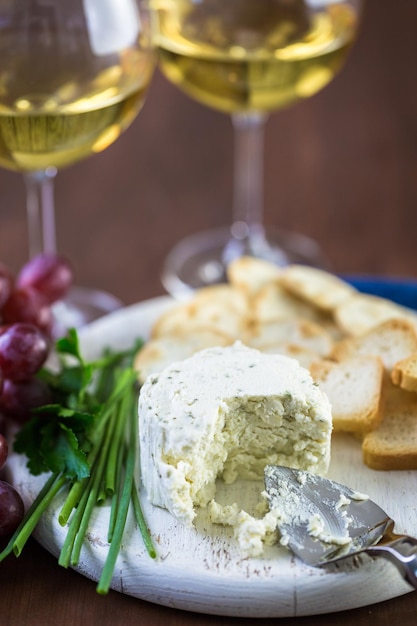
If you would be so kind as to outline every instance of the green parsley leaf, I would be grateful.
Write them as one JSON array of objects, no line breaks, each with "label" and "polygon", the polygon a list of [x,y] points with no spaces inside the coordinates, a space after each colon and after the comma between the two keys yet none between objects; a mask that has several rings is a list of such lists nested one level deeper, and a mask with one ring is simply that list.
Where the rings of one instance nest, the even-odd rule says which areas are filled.
[{"label": "green parsley leaf", "polygon": [[[80,479],[89,475],[89,470],[84,449],[89,447],[84,439],[85,434],[92,427],[96,415],[57,405],[48,405],[34,410],[34,417],[26,423],[16,435],[14,449],[18,452],[25,453],[28,458],[28,467],[32,474],[37,475],[47,471],[56,472],[62,472],[66,477],[71,479],[76,478]],[[83,439],[81,446],[79,438]]]},{"label": "green parsley leaf", "polygon": [[52,472],[58,472],[63,473],[68,479],[81,479],[90,476],[90,468],[85,453],[80,448],[78,439],[75,434],[71,429],[66,427],[64,423],[61,422],[55,425],[50,423],[42,429],[43,433],[41,453],[47,461],[48,466]]},{"label": "green parsley leaf", "polygon": [[56,349],[59,354],[64,354],[73,356],[81,363],[83,363],[83,359],[80,350],[78,335],[75,329],[70,329],[65,337],[57,340],[56,345]]},{"label": "green parsley leaf", "polygon": [[36,476],[48,471],[50,471],[42,453],[40,444],[41,442],[40,433],[42,424],[38,418],[33,418],[25,424],[17,434],[14,443],[14,450],[19,453],[24,453],[28,458],[27,466],[30,472]]},{"label": "green parsley leaf", "polygon": [[62,526],[68,525],[68,531],[59,555],[59,564],[65,567],[78,563],[93,509],[110,499],[111,509],[108,533],[110,547],[97,589],[98,593],[108,593],[116,561],[120,550],[129,506],[133,503],[136,518],[149,555],[154,558],[156,553],[140,507],[134,476],[137,469],[138,440],[137,425],[137,375],[132,366],[133,357],[143,342],[136,343],[128,350],[116,352],[107,349],[99,359],[88,362],[83,360],[76,331],[72,330],[56,344],[57,354],[62,357],[60,369],[43,369],[37,374],[49,387],[52,397],[51,403],[33,410],[31,419],[24,424],[15,437],[14,450],[27,456],[27,468],[34,475],[50,472],[49,477],[7,545],[0,553],[0,562],[12,552],[19,555],[39,520],[55,497],[64,487],[68,491],[58,518]]}]

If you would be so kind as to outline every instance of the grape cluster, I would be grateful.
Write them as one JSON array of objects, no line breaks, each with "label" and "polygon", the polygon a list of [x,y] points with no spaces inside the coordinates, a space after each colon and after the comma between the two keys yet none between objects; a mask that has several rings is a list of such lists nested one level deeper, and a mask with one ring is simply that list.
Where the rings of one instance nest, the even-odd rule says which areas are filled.
[{"label": "grape cluster", "polygon": [[72,270],[70,264],[63,258],[53,254],[40,254],[23,266],[16,279],[5,265],[0,264],[0,318],[3,325],[18,322],[23,322],[32,324],[49,336],[52,331],[53,318],[51,308],[51,304],[64,297],[72,284]]},{"label": "grape cluster", "polygon": [[[0,537],[12,534],[19,524],[23,517],[24,513],[24,505],[21,497],[12,485],[0,479]],[[0,433],[0,471],[5,464],[8,456],[8,446],[7,441],[4,436]]]},{"label": "grape cluster", "polygon": [[[8,455],[8,444],[4,435],[6,419],[22,424],[29,416],[32,408],[48,403],[50,398],[48,386],[35,376],[48,356],[52,342],[53,326],[52,304],[66,295],[72,283],[72,270],[70,265],[64,258],[50,254],[42,254],[29,261],[15,278],[5,265],[0,264],[0,471],[6,462]],[[0,480],[0,536],[11,534],[23,518],[24,508],[21,498],[14,488],[5,481]]]},{"label": "grape cluster", "polygon": [[0,412],[10,418],[20,421],[24,421],[32,407],[47,403],[48,398],[48,389],[35,375],[47,358],[51,343],[53,325],[52,304],[66,295],[72,283],[72,270],[70,264],[63,258],[53,254],[40,254],[23,266],[16,279],[4,264],[0,268]]}]

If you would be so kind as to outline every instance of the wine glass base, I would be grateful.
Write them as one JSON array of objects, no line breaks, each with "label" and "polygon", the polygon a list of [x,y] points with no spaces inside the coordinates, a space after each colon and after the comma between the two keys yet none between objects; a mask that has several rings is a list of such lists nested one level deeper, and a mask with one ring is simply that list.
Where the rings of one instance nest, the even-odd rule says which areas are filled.
[{"label": "wine glass base", "polygon": [[123,304],[118,298],[106,292],[89,288],[74,286],[64,300],[55,303],[52,308],[55,322],[53,332],[55,337],[63,336],[70,327],[79,328],[86,325],[103,316],[121,308]]},{"label": "wine glass base", "polygon": [[[197,289],[227,281],[226,271],[228,263],[242,255],[242,251],[237,240],[236,246],[230,245],[231,235],[229,227],[202,232],[192,235],[180,241],[171,251],[166,258],[161,276],[161,281],[167,292],[179,299],[186,299]],[[266,241],[262,238],[263,245],[252,255],[272,262],[279,266],[283,266],[294,263],[299,263],[325,269],[329,269],[329,263],[317,242],[301,234],[284,231],[268,232]]]}]

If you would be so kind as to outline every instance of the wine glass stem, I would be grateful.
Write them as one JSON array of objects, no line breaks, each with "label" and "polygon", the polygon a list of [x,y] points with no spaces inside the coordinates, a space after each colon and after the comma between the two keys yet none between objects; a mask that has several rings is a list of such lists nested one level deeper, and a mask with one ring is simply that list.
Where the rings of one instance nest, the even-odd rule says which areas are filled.
[{"label": "wine glass stem", "polygon": [[27,202],[28,235],[29,243],[29,256],[32,258],[41,253],[56,253],[56,235],[55,220],[54,191],[53,184],[57,171],[54,167],[50,167],[43,171],[33,172],[28,172],[24,176],[26,186]]},{"label": "wine glass stem", "polygon": [[234,189],[233,212],[232,237],[241,241],[244,246],[250,248],[254,238],[263,238],[264,231],[263,224],[263,188],[264,176],[263,171],[264,149],[264,130],[267,119],[267,115],[259,113],[239,113],[232,116],[235,141],[234,168]]}]

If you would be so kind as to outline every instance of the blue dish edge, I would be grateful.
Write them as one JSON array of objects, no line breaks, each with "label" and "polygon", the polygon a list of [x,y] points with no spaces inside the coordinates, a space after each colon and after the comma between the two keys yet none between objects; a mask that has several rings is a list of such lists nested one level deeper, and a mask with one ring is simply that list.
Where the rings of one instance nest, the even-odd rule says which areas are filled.
[{"label": "blue dish edge", "polygon": [[343,275],[342,278],[354,286],[358,291],[389,299],[403,306],[417,310],[417,281],[412,279],[404,278],[388,278],[384,277],[351,275],[349,276]]}]

